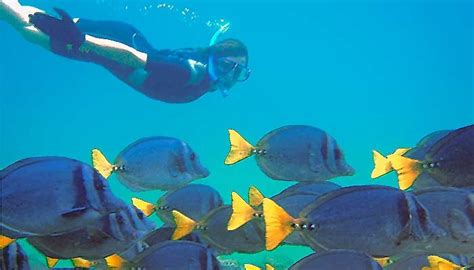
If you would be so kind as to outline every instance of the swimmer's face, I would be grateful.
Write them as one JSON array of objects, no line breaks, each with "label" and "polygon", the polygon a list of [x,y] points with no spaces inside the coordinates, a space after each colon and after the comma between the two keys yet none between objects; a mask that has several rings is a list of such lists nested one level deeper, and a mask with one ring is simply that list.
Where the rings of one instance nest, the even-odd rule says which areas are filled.
[{"label": "swimmer's face", "polygon": [[247,67],[247,58],[242,56],[230,56],[226,57],[218,58],[217,65],[217,70],[219,78],[219,82],[224,88],[229,89],[238,81],[245,81],[250,76],[250,71]]}]

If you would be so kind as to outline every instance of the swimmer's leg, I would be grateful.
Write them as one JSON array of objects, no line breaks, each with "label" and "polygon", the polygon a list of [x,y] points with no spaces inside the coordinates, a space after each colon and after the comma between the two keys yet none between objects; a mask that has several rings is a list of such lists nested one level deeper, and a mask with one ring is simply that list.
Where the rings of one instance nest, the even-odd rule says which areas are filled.
[{"label": "swimmer's leg", "polygon": [[152,52],[153,48],[140,31],[131,25],[123,22],[115,21],[98,21],[80,18],[76,23],[79,29],[84,33],[96,37],[115,41],[129,46],[137,50],[146,53]]},{"label": "swimmer's leg", "polygon": [[23,35],[25,39],[33,43],[41,46],[49,50],[50,49],[49,42],[49,37],[40,31],[35,27],[29,23],[29,15],[33,14],[36,12],[44,12],[44,11],[34,7],[28,6],[23,6],[16,0],[0,0],[0,20],[6,22],[16,29],[19,33]]}]

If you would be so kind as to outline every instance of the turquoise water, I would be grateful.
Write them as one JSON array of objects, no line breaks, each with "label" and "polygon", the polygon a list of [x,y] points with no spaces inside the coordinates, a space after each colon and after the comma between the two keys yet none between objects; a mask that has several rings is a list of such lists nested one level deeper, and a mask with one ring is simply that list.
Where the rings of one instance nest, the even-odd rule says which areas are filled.
[{"label": "turquoise water", "polygon": [[[249,80],[234,87],[226,99],[218,93],[211,93],[190,104],[169,104],[147,98],[118,80],[101,67],[60,57],[29,43],[10,26],[1,21],[0,104],[0,168],[26,157],[50,155],[65,156],[89,162],[91,149],[98,146],[111,160],[130,143],[142,137],[160,135],[176,137],[188,142],[199,155],[202,163],[212,171],[209,177],[196,182],[210,185],[217,189],[229,204],[231,190],[245,195],[249,185],[255,185],[266,195],[270,196],[294,183],[271,180],[260,171],[252,158],[230,167],[223,164],[229,146],[227,128],[234,128],[254,144],[267,132],[287,124],[304,124],[320,127],[336,138],[348,161],[356,170],[355,176],[334,179],[338,184],[351,185],[374,183],[370,178],[372,167],[371,150],[375,148],[386,154],[400,146],[412,146],[423,136],[435,130],[452,129],[474,123],[473,52],[473,1],[299,1],[173,1],[164,6],[159,1],[64,1],[21,1],[51,12],[53,7],[62,7],[74,17],[127,21],[140,29],[156,48],[177,48],[205,46],[220,22],[231,22],[231,29],[223,36],[237,38],[248,44],[252,73]],[[310,253],[311,249],[300,247],[281,247],[274,251],[257,254],[237,254],[232,256],[242,262],[261,263],[266,260],[287,265]],[[126,201],[135,195],[154,202],[163,192],[131,193],[113,177],[109,180],[115,194]],[[376,183],[396,186],[395,176],[391,174],[379,179]],[[30,258],[38,263],[44,259],[29,247]]]}]

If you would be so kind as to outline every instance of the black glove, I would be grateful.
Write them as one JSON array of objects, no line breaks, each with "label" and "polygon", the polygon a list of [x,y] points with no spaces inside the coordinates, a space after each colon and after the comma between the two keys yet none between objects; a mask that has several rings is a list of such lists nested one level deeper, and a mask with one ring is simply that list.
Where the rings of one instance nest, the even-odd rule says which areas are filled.
[{"label": "black glove", "polygon": [[79,29],[68,14],[63,10],[56,8],[53,9],[60,15],[61,19],[59,19],[43,13],[37,12],[32,15],[29,15],[30,23],[32,24],[41,31],[50,37],[51,43],[51,49],[56,52],[61,53],[67,53],[67,45],[72,46],[72,49],[77,50],[81,46],[85,39],[85,36]]}]

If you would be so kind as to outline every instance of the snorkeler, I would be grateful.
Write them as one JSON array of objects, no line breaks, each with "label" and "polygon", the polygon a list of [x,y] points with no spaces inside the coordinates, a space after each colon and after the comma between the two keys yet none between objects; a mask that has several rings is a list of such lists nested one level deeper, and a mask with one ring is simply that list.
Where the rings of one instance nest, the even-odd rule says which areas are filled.
[{"label": "snorkeler", "polygon": [[71,18],[64,10],[55,9],[61,18],[53,17],[36,8],[19,4],[17,0],[0,0],[0,20],[5,20],[24,36],[27,40],[65,57],[82,61],[92,62],[103,66],[121,80],[148,97],[170,103],[187,103],[197,99],[206,93],[220,90],[225,97],[228,90],[238,82],[245,81],[251,75],[248,66],[248,54],[246,46],[237,39],[227,39],[216,42],[219,35],[225,31],[228,25],[221,27],[212,38],[209,47],[171,50],[158,50],[152,47],[140,31],[126,23],[114,21],[95,21],[84,19]]}]

